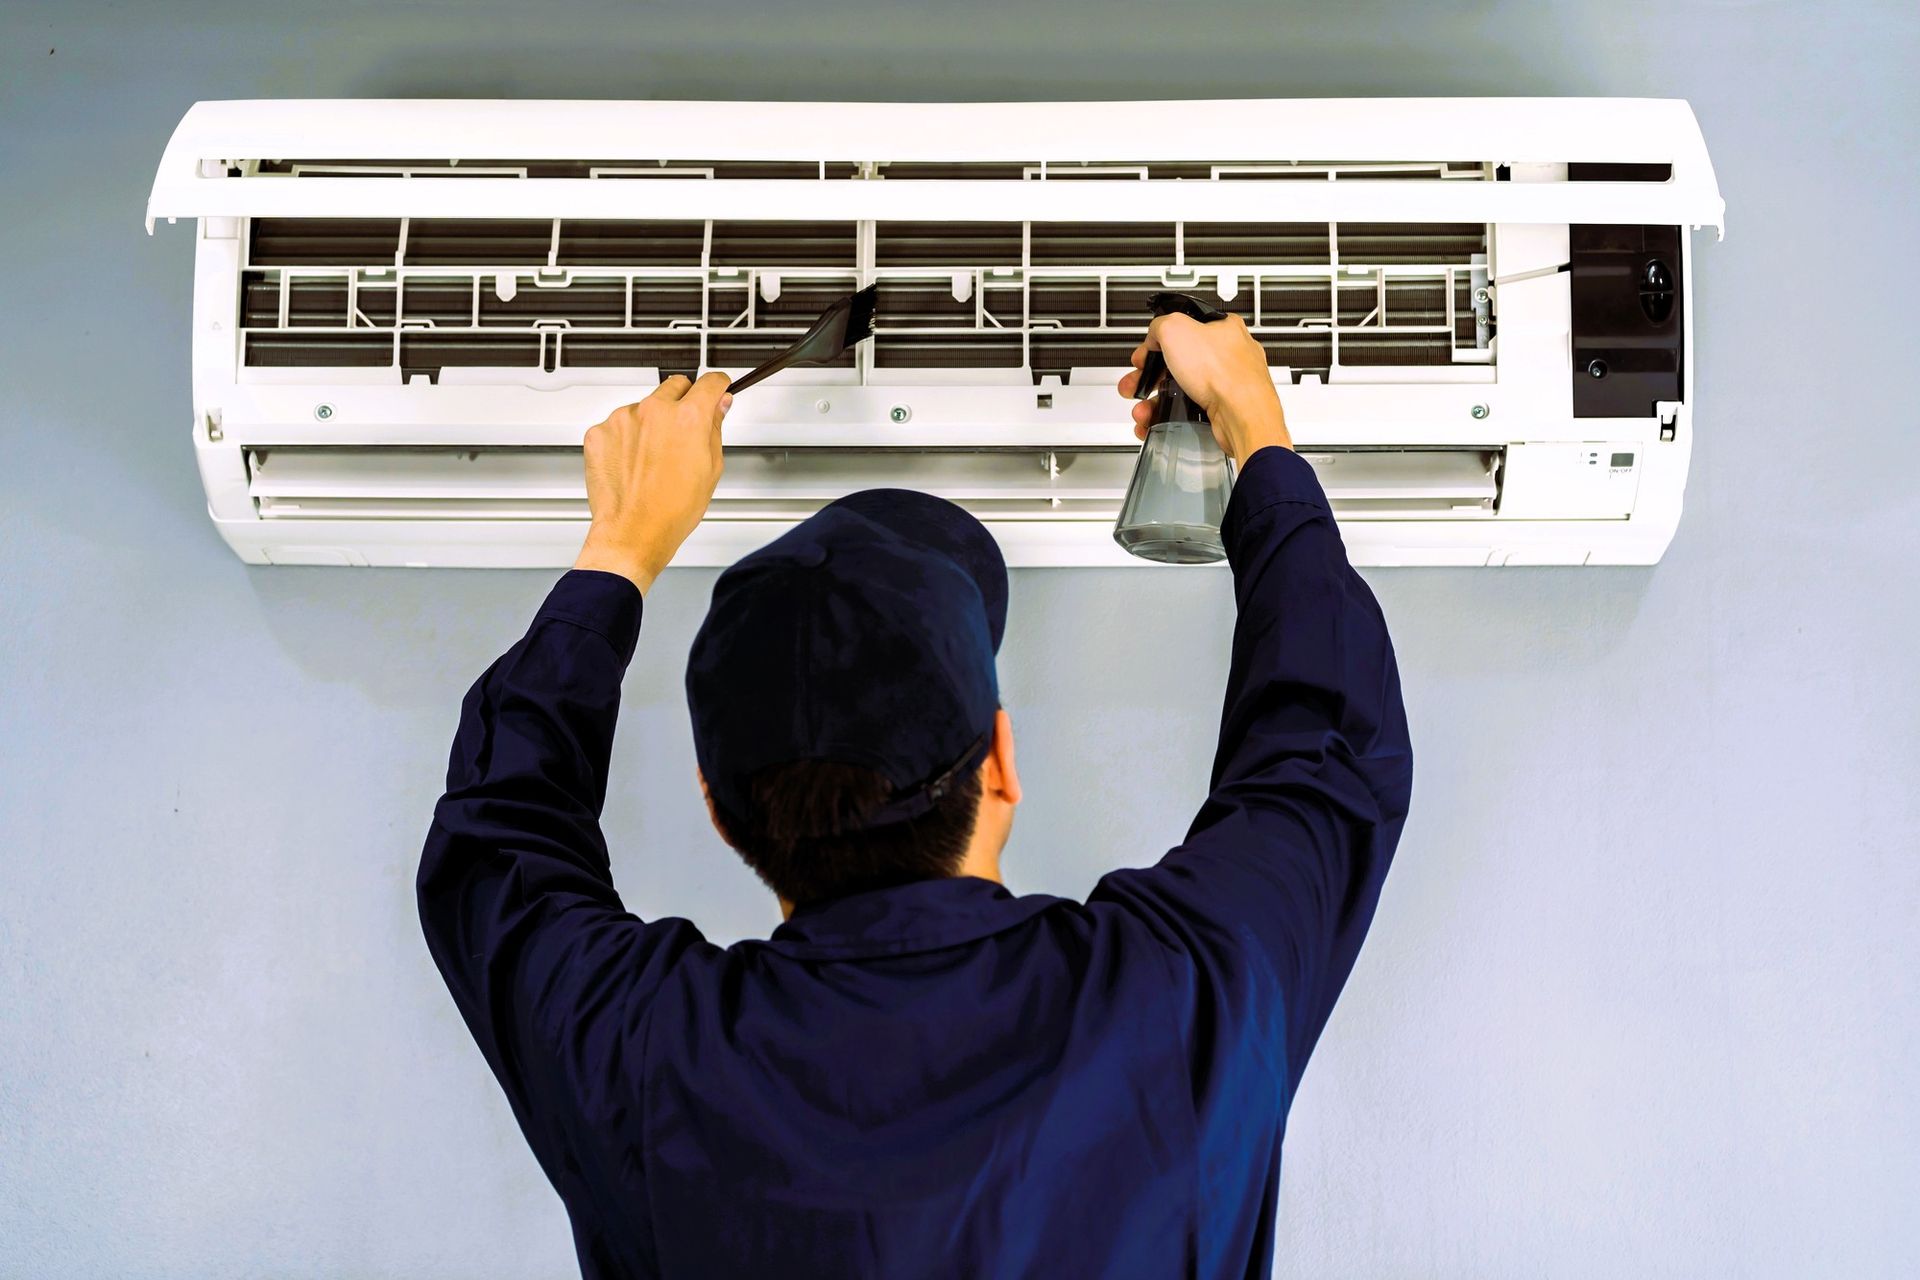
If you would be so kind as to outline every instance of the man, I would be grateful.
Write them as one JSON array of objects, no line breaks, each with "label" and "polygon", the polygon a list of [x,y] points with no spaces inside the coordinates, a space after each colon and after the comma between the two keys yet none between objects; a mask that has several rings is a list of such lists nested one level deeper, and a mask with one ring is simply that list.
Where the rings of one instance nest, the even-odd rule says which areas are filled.
[{"label": "man", "polygon": [[1020,795],[1009,715],[999,707],[993,666],[1007,604],[1005,568],[986,530],[950,503],[898,490],[872,491],[838,502],[720,575],[686,677],[701,781],[718,832],[777,893],[786,921],[767,939],[719,949],[686,920],[636,918],[615,893],[599,822],[623,671],[638,641],[644,593],[703,514],[720,473],[726,378],[674,379],[586,434],[591,533],[527,632],[469,692],[417,884],[430,949],[571,1219],[582,1271],[593,1277],[1249,1276],[1270,1272],[1283,1126],[1301,1071],[1357,955],[1409,804],[1411,756],[1391,645],[1375,600],[1348,562],[1320,485],[1292,447],[1262,349],[1236,319],[1206,325],[1172,314],[1156,319],[1119,390],[1131,395],[1145,351],[1158,346],[1239,467],[1224,530],[1239,610],[1212,786],[1185,841],[1150,868],[1109,873],[1084,903],[1006,891],[998,863]]}]

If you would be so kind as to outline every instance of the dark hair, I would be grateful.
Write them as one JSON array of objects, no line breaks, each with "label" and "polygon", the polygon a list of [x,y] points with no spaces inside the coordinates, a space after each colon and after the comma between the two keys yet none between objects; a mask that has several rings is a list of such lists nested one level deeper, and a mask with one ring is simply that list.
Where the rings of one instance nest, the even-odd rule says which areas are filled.
[{"label": "dark hair", "polygon": [[743,859],[776,894],[795,906],[879,887],[956,875],[975,825],[982,791],[979,768],[969,769],[956,776],[947,794],[919,817],[866,830],[857,823],[892,798],[894,787],[884,776],[869,768],[829,761],[797,761],[765,768],[750,779],[751,810],[741,815],[715,809],[721,831]]}]

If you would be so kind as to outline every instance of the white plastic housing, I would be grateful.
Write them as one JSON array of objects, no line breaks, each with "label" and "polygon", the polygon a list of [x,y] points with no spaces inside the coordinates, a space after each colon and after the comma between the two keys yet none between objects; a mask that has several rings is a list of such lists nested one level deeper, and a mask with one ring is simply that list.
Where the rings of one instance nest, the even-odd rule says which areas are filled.
[{"label": "white plastic housing", "polygon": [[[340,101],[199,103],[187,113],[163,155],[147,218],[197,218],[193,434],[212,516],[231,547],[252,563],[559,566],[571,563],[585,529],[576,451],[584,428],[657,385],[663,365],[620,361],[605,350],[686,352],[686,365],[745,372],[744,353],[790,340],[805,302],[876,281],[920,310],[881,309],[879,335],[843,368],[790,370],[741,395],[727,421],[728,476],[680,563],[725,564],[839,493],[881,484],[944,492],[982,515],[1015,566],[1135,565],[1110,539],[1135,444],[1114,384],[1145,319],[1131,302],[1142,288],[1180,288],[1243,310],[1271,351],[1325,350],[1310,369],[1276,360],[1276,378],[1298,448],[1319,468],[1358,564],[1651,564],[1665,551],[1679,517],[1692,437],[1691,249],[1682,235],[1683,394],[1634,418],[1574,417],[1567,227],[1575,222],[1719,228],[1723,206],[1694,116],[1683,101],[1570,99],[1406,100],[1208,103],[884,104]],[[537,244],[458,256],[461,228],[498,227],[507,239],[538,223]],[[339,257],[325,230],[361,226],[381,249],[360,260],[305,262],[300,253]],[[1656,167],[1661,180],[1568,181],[1570,163]],[[289,259],[266,261],[256,232],[278,225],[309,236]],[[687,238],[683,256],[645,252],[650,227]],[[1284,228],[1306,228],[1308,248],[1259,257]],[[617,228],[610,258],[582,248],[592,227]],[[1440,232],[1465,227],[1480,239],[1469,253]],[[315,363],[331,342],[352,359]],[[340,297],[337,314],[306,301]]]}]

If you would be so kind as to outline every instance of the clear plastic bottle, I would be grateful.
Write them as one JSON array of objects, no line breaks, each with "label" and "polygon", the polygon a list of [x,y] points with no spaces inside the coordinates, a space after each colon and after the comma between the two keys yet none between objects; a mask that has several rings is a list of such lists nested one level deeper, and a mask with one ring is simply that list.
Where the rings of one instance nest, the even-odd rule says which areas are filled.
[{"label": "clear plastic bottle", "polygon": [[[1143,365],[1137,394],[1143,398],[1157,390],[1153,419],[1113,531],[1116,542],[1133,555],[1155,562],[1174,564],[1210,563],[1225,558],[1221,527],[1231,493],[1232,479],[1228,461],[1214,436],[1208,416],[1173,380],[1159,351],[1150,352]],[[1225,315],[1183,294],[1155,294],[1149,304],[1156,314],[1177,309],[1205,322]]]},{"label": "clear plastic bottle", "polygon": [[1205,421],[1155,423],[1142,450],[1114,531],[1115,540],[1131,554],[1156,562],[1174,564],[1210,563],[1225,557],[1221,528],[1231,487],[1227,461],[1213,436],[1211,426]]}]

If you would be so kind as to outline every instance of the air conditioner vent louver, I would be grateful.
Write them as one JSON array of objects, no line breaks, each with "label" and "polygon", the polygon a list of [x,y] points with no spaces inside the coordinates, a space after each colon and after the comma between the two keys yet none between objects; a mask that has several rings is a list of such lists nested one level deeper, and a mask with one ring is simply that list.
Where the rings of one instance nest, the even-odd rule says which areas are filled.
[{"label": "air conditioner vent louver", "polygon": [[[953,500],[984,518],[1038,521],[1114,519],[1133,470],[1137,449],[1122,447],[1068,449],[1025,448],[892,450],[833,448],[731,448],[709,518],[725,520],[797,519],[854,490],[887,485],[904,456],[912,456],[917,488]],[[578,520],[587,515],[579,449],[326,449],[252,448],[247,455],[251,494],[263,519]],[[1315,468],[1337,513],[1358,520],[1490,518],[1498,496],[1499,450],[1317,450],[1303,454]]]}]

